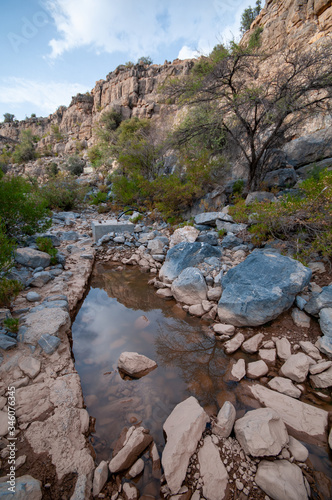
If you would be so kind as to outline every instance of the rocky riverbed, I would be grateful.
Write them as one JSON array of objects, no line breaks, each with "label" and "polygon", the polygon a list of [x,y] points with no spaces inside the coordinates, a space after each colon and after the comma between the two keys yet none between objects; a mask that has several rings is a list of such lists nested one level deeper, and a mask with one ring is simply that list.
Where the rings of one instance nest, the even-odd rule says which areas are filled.
[{"label": "rocky riverbed", "polygon": [[[11,437],[16,438],[16,492],[29,491],[30,498],[92,498],[147,499],[169,497],[182,499],[263,498],[329,498],[331,487],[328,478],[314,470],[308,460],[308,451],[298,440],[327,447],[329,432],[330,389],[332,385],[332,318],[332,278],[328,262],[313,261],[307,267],[279,253],[277,244],[256,250],[245,236],[245,226],[234,224],[226,209],[221,212],[198,214],[194,226],[185,226],[173,232],[166,223],[144,220],[132,225],[125,215],[120,220],[126,221],[126,228],[107,231],[97,240],[94,226],[114,222],[114,217],[103,217],[91,209],[80,213],[55,213],[49,236],[59,249],[58,264],[50,267],[48,255],[36,250],[33,238],[29,242],[30,248],[18,249],[12,276],[21,280],[25,288],[13,305],[13,310],[1,310],[1,319],[12,315],[20,319],[18,336],[3,329],[0,335],[1,360],[0,413],[1,465],[4,472],[0,484],[0,497],[7,495]],[[85,408],[80,382],[71,354],[71,322],[87,287],[95,259],[118,266],[136,266],[151,275],[150,284],[164,300],[175,299],[184,312],[202,319],[208,335],[233,357],[226,377],[237,383],[235,393],[252,411],[238,415],[231,401],[218,401],[219,412],[211,412],[191,396],[175,407],[163,425],[167,440],[161,458],[148,430],[138,426],[124,429],[110,461],[104,461],[95,468],[94,453],[87,438],[93,424]],[[150,460],[156,479],[160,480],[161,489],[140,496],[133,479],[143,473],[145,460]],[[16,425],[13,437],[8,434],[8,411],[11,407],[11,393],[15,394]],[[124,368],[125,352],[118,368]],[[221,228],[227,234],[219,238]],[[145,375],[141,365],[137,373]],[[131,353],[130,360],[140,359]]]}]

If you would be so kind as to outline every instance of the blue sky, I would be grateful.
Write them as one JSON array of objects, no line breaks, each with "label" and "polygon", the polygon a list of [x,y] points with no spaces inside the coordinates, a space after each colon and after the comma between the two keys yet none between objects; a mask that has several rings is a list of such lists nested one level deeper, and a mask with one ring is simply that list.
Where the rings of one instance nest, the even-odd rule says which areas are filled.
[{"label": "blue sky", "polygon": [[0,121],[7,111],[20,120],[34,113],[38,116],[46,116],[53,112],[61,105],[69,105],[72,96],[92,89],[96,81],[104,78],[120,64],[130,61],[136,62],[140,56],[150,56],[154,63],[162,64],[166,59],[171,61],[176,58],[184,59],[199,54],[209,53],[216,44],[231,38],[238,39],[241,14],[246,7],[256,4],[253,0],[56,0],[0,0],[1,11],[0,30],[1,69],[0,74]]}]

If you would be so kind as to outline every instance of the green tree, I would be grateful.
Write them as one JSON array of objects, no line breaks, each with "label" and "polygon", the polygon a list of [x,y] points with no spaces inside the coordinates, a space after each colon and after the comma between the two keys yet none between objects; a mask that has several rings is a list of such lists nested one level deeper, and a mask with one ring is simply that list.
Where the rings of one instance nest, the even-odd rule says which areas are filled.
[{"label": "green tree", "polygon": [[9,113],[5,113],[4,115],[3,113],[4,119],[4,123],[11,123],[13,122],[15,117],[14,114]]},{"label": "green tree", "polygon": [[243,34],[248,30],[249,30],[252,23],[256,17],[257,17],[261,10],[261,2],[260,0],[256,0],[256,7],[253,8],[250,6],[243,11],[241,18],[241,24],[240,29],[242,34]]},{"label": "green tree", "polygon": [[143,65],[150,65],[154,62],[153,61],[150,56],[143,56],[138,59],[138,64]]}]

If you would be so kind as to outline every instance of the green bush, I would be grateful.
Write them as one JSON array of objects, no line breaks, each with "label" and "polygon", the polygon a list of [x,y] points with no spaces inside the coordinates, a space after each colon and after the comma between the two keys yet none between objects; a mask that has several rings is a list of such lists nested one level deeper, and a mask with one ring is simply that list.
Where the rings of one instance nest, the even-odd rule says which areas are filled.
[{"label": "green bush", "polygon": [[19,319],[15,318],[6,318],[3,322],[4,326],[10,331],[13,333],[18,333],[19,327]]},{"label": "green bush", "polygon": [[59,126],[60,125],[52,124],[51,127],[52,135],[56,141],[56,142],[60,142],[63,141],[64,138],[60,131]]},{"label": "green bush", "polygon": [[249,30],[251,25],[254,20],[258,15],[260,13],[261,7],[261,2],[260,0],[256,0],[256,7],[253,8],[250,6],[243,11],[241,18],[241,25],[240,29],[242,33],[244,33],[248,30]]},{"label": "green bush", "polygon": [[81,175],[84,171],[85,161],[78,156],[79,155],[75,155],[70,157],[69,157],[65,165],[65,169],[72,175],[77,176]]},{"label": "green bush", "polygon": [[55,209],[64,210],[71,210],[78,207],[83,202],[87,189],[87,188],[79,185],[75,178],[59,176],[56,178],[51,180],[41,188],[41,194],[45,202],[47,207],[53,210]]},{"label": "green bush", "polygon": [[0,223],[0,272],[3,276],[10,268],[12,264],[12,261],[14,246],[13,242],[10,240],[6,234],[5,225],[2,223]]},{"label": "green bush", "polygon": [[98,191],[100,192],[96,193],[91,199],[90,202],[91,205],[98,205],[107,201],[107,193]]},{"label": "green bush", "polygon": [[153,61],[150,56],[143,56],[138,59],[138,64],[143,65],[150,65],[154,62]]},{"label": "green bush", "polygon": [[36,243],[39,250],[48,254],[51,256],[51,262],[50,260],[51,265],[56,265],[57,263],[57,256],[58,250],[54,247],[52,242],[50,238],[44,237],[39,237],[36,239]]},{"label": "green bush", "polygon": [[33,135],[30,129],[22,131],[20,135],[20,143],[16,147],[13,154],[13,161],[17,163],[23,163],[35,159],[37,156],[36,152],[35,147],[36,142],[38,142],[39,138]]},{"label": "green bush", "polygon": [[6,114],[3,114],[4,119],[4,123],[11,123],[13,122],[15,118],[14,114],[8,113],[4,113]]},{"label": "green bush", "polygon": [[48,177],[53,178],[57,176],[59,172],[59,170],[58,166],[55,162],[51,162],[50,164],[46,166],[45,170]]},{"label": "green bush", "polygon": [[16,280],[10,280],[3,277],[0,280],[0,307],[10,307],[12,301],[17,297],[19,293],[23,288],[22,284]]},{"label": "green bush", "polygon": [[88,151],[88,157],[90,161],[94,167],[98,167],[101,165],[103,156],[101,148],[97,145],[93,145]]}]

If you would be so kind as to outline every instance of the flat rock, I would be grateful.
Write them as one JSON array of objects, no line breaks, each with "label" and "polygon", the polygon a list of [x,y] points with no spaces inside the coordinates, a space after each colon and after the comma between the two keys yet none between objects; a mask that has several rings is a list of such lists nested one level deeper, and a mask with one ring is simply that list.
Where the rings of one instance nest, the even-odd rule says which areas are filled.
[{"label": "flat rock", "polygon": [[125,470],[129,468],[136,462],[138,458],[141,454],[149,445],[152,441],[152,437],[147,430],[142,427],[136,428],[133,426],[127,431],[123,447],[120,450],[112,459],[109,464],[109,469],[112,474],[116,473],[120,471]]},{"label": "flat rock", "polygon": [[12,337],[8,335],[4,334],[0,334],[0,349],[7,350],[9,350],[17,346],[17,341]]},{"label": "flat rock", "polygon": [[267,374],[269,370],[268,366],[267,365],[263,360],[252,362],[247,364],[247,377],[252,379],[256,379],[261,377]]},{"label": "flat rock", "polygon": [[96,468],[94,472],[93,487],[93,496],[98,496],[101,491],[106,483],[108,476],[109,471],[108,469],[108,465],[106,461],[101,461],[97,468]]},{"label": "flat rock", "polygon": [[52,275],[48,272],[46,271],[42,271],[34,274],[32,279],[29,281],[30,286],[41,288],[42,287],[46,284],[52,279]]},{"label": "flat rock", "polygon": [[236,416],[236,411],[232,403],[228,401],[226,401],[218,413],[216,422],[214,423],[212,431],[214,435],[215,434],[221,437],[226,438],[231,434],[234,424]]},{"label": "flat rock", "polygon": [[174,231],[174,232],[171,236],[169,242],[169,248],[173,248],[176,245],[183,242],[187,242],[191,243],[195,242],[200,232],[200,231],[195,228],[192,226],[184,226],[186,227],[179,228]]},{"label": "flat rock", "polygon": [[205,225],[214,226],[216,225],[217,220],[222,220],[228,222],[232,222],[232,219],[233,220],[231,216],[225,213],[221,212],[206,212],[198,214],[195,217],[195,224],[199,225],[201,224]]},{"label": "flat rock", "polygon": [[226,354],[230,354],[234,353],[237,349],[239,349],[244,341],[245,337],[242,333],[237,333],[234,337],[226,342],[225,343],[223,347],[224,347]]},{"label": "flat rock", "polygon": [[297,308],[294,308],[291,313],[291,315],[295,325],[301,328],[310,328],[310,318],[306,313],[302,311]]},{"label": "flat rock", "polygon": [[232,325],[222,324],[221,323],[213,325],[213,329],[216,334],[219,335],[233,335],[235,331],[235,327]]},{"label": "flat rock", "polygon": [[228,474],[224,465],[220,457],[219,450],[212,441],[211,436],[206,436],[204,439],[203,445],[198,452],[198,460],[200,467],[200,473],[203,483],[203,495],[206,500],[223,500],[225,497],[228,480]]},{"label": "flat rock", "polygon": [[306,354],[312,358],[317,361],[321,359],[322,359],[322,357],[317,347],[313,345],[310,341],[299,341],[299,344],[302,349],[305,353]]},{"label": "flat rock", "polygon": [[309,360],[307,355],[303,353],[298,353],[290,356],[282,366],[280,370],[280,375],[281,375],[294,381],[300,383],[305,381],[309,371]]},{"label": "flat rock", "polygon": [[[36,345],[43,334],[49,334],[47,335],[57,336],[61,330],[67,331],[71,325],[69,313],[59,308],[48,308],[40,311],[30,313],[26,316],[25,327],[21,336],[21,340],[25,343],[29,344]],[[21,329],[19,330],[19,336],[20,338]]]},{"label": "flat rock", "polygon": [[272,462],[262,460],[259,465],[255,478],[256,484],[268,495],[275,500],[307,500],[308,498],[301,469],[297,465],[293,464],[286,460],[280,460]]},{"label": "flat rock", "polygon": [[162,463],[166,479],[168,486],[173,494],[178,493],[185,478],[190,458],[194,452],[205,428],[209,418],[204,410],[195,398],[191,396],[176,406],[165,422],[163,428],[167,436],[167,441],[162,456]]},{"label": "flat rock", "polygon": [[221,255],[221,251],[220,248],[204,243],[193,242],[193,243],[183,242],[177,245],[176,245],[167,252],[166,258],[164,263],[160,270],[159,276],[161,280],[167,280],[172,281],[177,278],[184,269],[188,267],[195,267],[209,257],[215,257],[220,259]]},{"label": "flat rock", "polygon": [[228,271],[222,279],[223,292],[218,305],[218,316],[223,321],[238,326],[259,326],[275,318],[290,307],[294,301],[295,297],[310,282],[311,271],[296,260],[283,256],[276,252],[268,250],[254,250],[243,262]]},{"label": "flat rock", "polygon": [[264,336],[262,333],[258,333],[244,342],[241,347],[241,348],[244,352],[252,354],[257,352],[260,344]]},{"label": "flat rock", "polygon": [[324,308],[320,310],[319,317],[319,322],[321,330],[323,334],[329,337],[332,337],[332,307],[330,308]]},{"label": "flat rock", "polygon": [[271,389],[291,397],[295,398],[299,398],[302,394],[300,389],[299,389],[294,385],[292,381],[287,378],[281,377],[275,377],[269,381],[268,385]]},{"label": "flat rock", "polygon": [[140,457],[132,466],[128,472],[129,476],[133,478],[139,475],[143,470],[145,465],[144,462]]},{"label": "flat rock", "polygon": [[118,369],[133,378],[139,378],[147,374],[153,370],[157,367],[157,363],[149,358],[143,355],[139,354],[135,352],[123,352],[120,356],[118,360]]},{"label": "flat rock", "polygon": [[284,338],[278,339],[276,340],[276,344],[277,354],[278,358],[285,361],[286,360],[291,356],[291,345],[289,341],[286,337],[282,337]]},{"label": "flat rock", "polygon": [[314,365],[310,366],[309,371],[311,375],[315,375],[323,372],[332,366],[332,361],[323,361]]},{"label": "flat rock", "polygon": [[258,354],[259,358],[263,360],[264,362],[268,364],[274,364],[276,360],[276,349],[272,348],[268,349],[266,348],[261,348],[263,349],[259,349]]},{"label": "flat rock", "polygon": [[44,252],[28,247],[25,248],[17,248],[14,255],[15,261],[25,266],[35,268],[41,267],[44,268],[50,266],[50,259],[51,259],[50,255]]},{"label": "flat rock", "polygon": [[45,353],[49,355],[53,354],[59,346],[61,342],[59,338],[54,335],[44,334],[43,334],[38,341],[38,343]]},{"label": "flat rock", "polygon": [[41,367],[41,363],[39,359],[38,359],[31,356],[27,357],[24,357],[19,360],[18,365],[25,375],[27,375],[32,379],[36,377],[40,371]]},{"label": "flat rock", "polygon": [[171,289],[173,295],[176,300],[185,304],[190,305],[198,304],[204,300],[207,300],[207,285],[204,276],[200,270],[196,268],[192,267],[188,267],[183,270],[177,278],[173,281]]},{"label": "flat rock", "polygon": [[263,405],[277,411],[288,428],[306,440],[317,444],[317,441],[326,442],[327,438],[328,412],[324,410],[302,402],[298,400],[267,388],[258,384],[248,384],[247,388],[250,395],[257,399]]},{"label": "flat rock", "polygon": [[245,360],[241,358],[237,361],[237,362],[232,365],[231,372],[231,376],[233,380],[238,381],[239,381],[245,376],[246,372]]},{"label": "flat rock", "polygon": [[236,421],[234,427],[236,438],[245,452],[255,457],[270,456],[274,456],[278,455],[283,447],[287,444],[289,439],[286,427],[280,416],[275,410],[268,408],[263,408],[255,410],[248,411],[245,416]]},{"label": "flat rock", "polygon": [[319,388],[327,388],[332,386],[332,367],[330,367],[330,368],[320,373],[313,375],[310,376],[310,379],[314,387]]},{"label": "flat rock", "polygon": [[8,490],[9,484],[6,482],[0,484],[0,498],[2,499],[25,500],[42,500],[42,492],[41,487],[42,485],[40,481],[35,479],[29,475],[25,475],[15,479],[15,493],[13,494]]},{"label": "flat rock", "polygon": [[307,448],[299,441],[293,437],[289,435],[289,442],[288,444],[289,450],[294,458],[298,461],[302,462],[306,461],[309,455],[309,452]]}]

